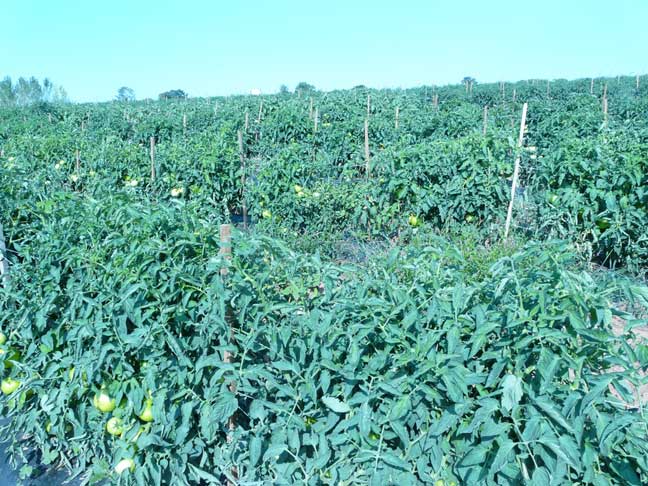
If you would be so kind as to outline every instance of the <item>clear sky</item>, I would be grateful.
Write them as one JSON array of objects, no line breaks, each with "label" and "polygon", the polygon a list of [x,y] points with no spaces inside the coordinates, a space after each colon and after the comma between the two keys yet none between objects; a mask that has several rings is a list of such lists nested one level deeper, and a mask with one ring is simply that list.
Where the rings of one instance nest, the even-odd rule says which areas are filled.
[{"label": "clear sky", "polygon": [[292,89],[301,80],[327,90],[363,84],[373,87],[406,87],[459,82],[464,76],[474,76],[479,82],[534,78],[571,78],[624,74],[648,74],[648,0],[462,0],[403,0],[390,2],[355,0],[298,1],[138,0],[3,0],[0,4],[0,75],[48,77],[65,88],[73,101],[96,101],[112,99],[121,85],[133,88],[138,98],[151,97],[169,89],[183,89],[191,96],[222,95],[247,92],[256,87],[266,93],[276,92],[282,83]]}]

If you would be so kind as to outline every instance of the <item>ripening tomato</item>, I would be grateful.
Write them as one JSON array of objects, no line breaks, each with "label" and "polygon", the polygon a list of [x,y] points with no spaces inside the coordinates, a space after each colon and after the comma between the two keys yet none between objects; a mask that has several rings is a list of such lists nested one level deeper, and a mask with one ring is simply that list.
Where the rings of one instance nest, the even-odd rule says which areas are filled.
[{"label": "ripening tomato", "polygon": [[135,463],[133,459],[131,458],[125,458],[127,459],[122,459],[115,467],[115,473],[120,474],[128,470],[128,471],[133,472],[135,469]]},{"label": "ripening tomato", "polygon": [[148,399],[145,404],[145,406],[141,413],[140,413],[138,417],[143,421],[146,422],[151,422],[154,420],[153,411],[153,403],[151,399]]},{"label": "ripening tomato", "polygon": [[109,434],[115,436],[123,434],[123,420],[117,417],[111,417],[106,424],[106,430]]},{"label": "ripening tomato", "polygon": [[8,395],[12,394],[18,389],[21,384],[21,382],[12,378],[3,379],[0,385],[0,388],[3,394]]},{"label": "ripening tomato", "polygon": [[116,407],[116,403],[115,399],[110,397],[108,394],[102,391],[95,395],[93,399],[93,403],[96,408],[102,412],[107,413],[112,412]]}]

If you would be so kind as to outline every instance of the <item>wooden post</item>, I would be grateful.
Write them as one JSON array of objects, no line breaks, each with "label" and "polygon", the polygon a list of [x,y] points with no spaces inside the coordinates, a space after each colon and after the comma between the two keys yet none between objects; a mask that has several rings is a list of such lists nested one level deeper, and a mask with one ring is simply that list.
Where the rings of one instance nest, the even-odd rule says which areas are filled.
[{"label": "wooden post", "polygon": [[9,283],[9,265],[8,263],[6,246],[2,223],[0,221],[0,278],[6,287]]},{"label": "wooden post", "polygon": [[640,76],[638,75],[636,75],[636,89],[639,90],[640,84]]},{"label": "wooden post", "polygon": [[[220,248],[219,253],[226,260],[220,270],[220,274],[223,282],[226,280],[229,272],[228,265],[231,260],[232,255],[231,234],[231,224],[222,224],[220,227]],[[231,444],[233,440],[233,435],[236,425],[236,418],[234,413],[228,420],[228,433],[226,438],[227,442]],[[231,343],[234,339],[232,327],[232,315],[228,308],[225,318],[229,327],[228,333],[227,344]],[[223,353],[223,363],[232,363],[233,359],[233,354],[226,349]],[[237,390],[236,382],[232,381],[229,385],[230,392],[236,394]],[[232,466],[231,475],[238,480],[238,471],[236,466]],[[228,479],[227,484],[231,486],[236,484]]]},{"label": "wooden post", "polygon": [[187,127],[187,118],[186,114],[183,114],[183,134],[186,135]]},{"label": "wooden post", "polygon": [[484,137],[487,133],[488,117],[488,106],[486,105],[484,106],[483,115],[483,133]]},{"label": "wooden post", "polygon": [[151,171],[151,182],[155,181],[156,176],[155,157],[155,137],[150,137],[150,149]]},{"label": "wooden post", "polygon": [[247,133],[249,125],[249,114],[247,110],[246,109],[245,115],[245,119],[244,128],[246,133]]},{"label": "wooden post", "polygon": [[50,123],[52,123],[52,118],[51,113],[48,113],[49,124]]},{"label": "wooden post", "polygon": [[367,99],[367,117],[371,116],[370,115],[371,107],[371,96],[372,95],[368,94]]},{"label": "wooden post", "polygon": [[81,130],[82,132],[85,131],[85,120],[82,120],[81,126]]},{"label": "wooden post", "polygon": [[515,104],[516,100],[516,90],[514,87],[513,92],[512,100]]},{"label": "wooden post", "polygon": [[436,111],[437,110],[438,112],[438,94],[435,94],[433,97],[433,105]]},{"label": "wooden post", "polygon": [[604,125],[606,129],[608,125],[608,101],[607,97],[604,97],[603,100],[602,104],[604,119]]},{"label": "wooden post", "polygon": [[595,79],[591,78],[590,83],[590,94],[594,95],[593,94],[594,84],[594,80]]},{"label": "wooden post", "polygon": [[260,103],[259,110],[257,120],[257,124],[259,124],[261,122],[263,109],[263,101],[262,99]]},{"label": "wooden post", "polygon": [[607,81],[604,85],[603,98],[607,98],[607,96],[608,86]]},{"label": "wooden post", "polygon": [[310,97],[309,110],[309,119],[312,119],[313,113],[313,99],[314,98]]},{"label": "wooden post", "polygon": [[76,153],[76,173],[79,174],[80,172],[80,152],[77,148]]},{"label": "wooden post", "polygon": [[314,115],[314,132],[317,132],[318,126],[318,118],[319,114],[318,112],[318,108],[315,108]]},{"label": "wooden post", "polygon": [[245,187],[246,181],[245,172],[246,168],[245,163],[245,158],[243,148],[243,134],[239,129],[238,134],[238,141],[240,158],[241,170],[241,189],[243,221],[243,225],[246,230],[247,228],[247,209],[245,195]]},{"label": "wooden post", "polygon": [[365,169],[367,178],[371,177],[370,176],[370,160],[369,145],[368,122],[368,118],[366,118],[364,125],[364,140],[365,162]]},{"label": "wooden post", "polygon": [[546,92],[546,96],[549,97],[550,95],[550,80],[547,80]]},{"label": "wooden post", "polygon": [[399,106],[397,106],[395,110],[395,129],[398,130],[399,126]]},{"label": "wooden post", "polygon": [[[508,208],[505,226],[504,239],[508,238],[509,231],[512,217],[512,213],[515,195],[517,187],[517,181],[519,173],[520,159],[520,155],[518,155],[515,160],[512,184],[511,187],[511,196]],[[517,147],[521,150],[523,143],[524,133],[526,125],[526,120],[528,104],[524,102],[521,121],[518,142]]]}]

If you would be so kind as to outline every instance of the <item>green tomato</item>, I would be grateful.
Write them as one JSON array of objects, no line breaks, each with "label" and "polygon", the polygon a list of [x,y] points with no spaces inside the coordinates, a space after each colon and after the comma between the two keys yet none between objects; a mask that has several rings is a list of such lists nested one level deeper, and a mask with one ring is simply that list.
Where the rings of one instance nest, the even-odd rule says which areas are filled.
[{"label": "green tomato", "polygon": [[264,219],[268,219],[272,217],[272,215],[270,211],[269,210],[265,210],[262,212],[262,216]]},{"label": "green tomato", "polygon": [[144,408],[140,414],[138,416],[141,420],[148,423],[148,422],[152,422],[154,419],[153,413],[152,400],[148,399],[150,400],[147,400]]},{"label": "green tomato", "polygon": [[412,215],[409,216],[408,221],[409,225],[413,227],[416,227],[420,225],[420,221],[418,217],[417,216],[412,214]]},{"label": "green tomato", "polygon": [[475,216],[471,214],[467,214],[465,217],[465,221],[468,223],[471,223],[475,221]]},{"label": "green tomato", "polygon": [[102,412],[107,413],[112,412],[116,407],[116,403],[115,399],[110,397],[108,394],[103,391],[95,395],[93,399],[93,403],[96,408]]},{"label": "green tomato", "polygon": [[0,387],[3,394],[8,395],[12,394],[18,389],[21,384],[21,382],[17,380],[11,378],[7,378],[2,380]]},{"label": "green tomato", "polygon": [[551,205],[555,205],[558,201],[559,200],[559,196],[555,194],[551,193],[547,193],[546,198],[547,202]]},{"label": "green tomato", "polygon": [[303,189],[300,185],[294,185],[294,191],[299,194],[300,193],[304,190]]},{"label": "green tomato", "polygon": [[2,332],[0,332],[0,345],[4,345],[5,344],[7,340],[7,336]]},{"label": "green tomato", "polygon": [[607,218],[602,218],[597,220],[596,219],[596,224],[599,229],[603,231],[609,229],[611,226],[611,221]]},{"label": "green tomato", "polygon": [[131,472],[135,471],[135,463],[133,459],[131,458],[125,458],[127,459],[122,459],[115,467],[115,469],[114,469],[117,474],[121,474],[127,470]]},{"label": "green tomato", "polygon": [[111,417],[106,424],[106,430],[110,435],[115,436],[121,435],[123,432],[123,423],[121,419],[117,417]]}]

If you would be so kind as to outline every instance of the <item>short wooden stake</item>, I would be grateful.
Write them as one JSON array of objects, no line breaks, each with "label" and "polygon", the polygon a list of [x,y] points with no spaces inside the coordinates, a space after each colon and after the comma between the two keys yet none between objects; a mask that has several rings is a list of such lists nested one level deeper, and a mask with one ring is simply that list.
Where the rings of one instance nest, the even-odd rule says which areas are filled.
[{"label": "short wooden stake", "polygon": [[395,110],[395,129],[398,130],[399,126],[399,106],[397,106]]},{"label": "short wooden stake", "polygon": [[309,119],[312,119],[313,115],[313,99],[311,96],[309,106]]},{"label": "short wooden stake", "polygon": [[80,172],[80,152],[77,148],[76,153],[76,173],[79,174]]},{"label": "short wooden stake", "polygon": [[[513,207],[517,186],[520,162],[520,155],[518,155],[515,160],[512,184],[511,187],[511,196],[508,208],[505,226],[504,238],[507,239],[509,232],[512,216]],[[518,149],[522,148],[526,123],[528,104],[524,102],[523,108],[518,141],[517,145]]]},{"label": "short wooden stake", "polygon": [[369,93],[367,96],[367,116],[370,116],[371,108],[371,96]]},{"label": "short wooden stake", "polygon": [[8,285],[10,280],[9,273],[9,266],[7,256],[7,252],[4,233],[2,224],[0,221],[0,277],[2,281],[4,286]]},{"label": "short wooden stake", "polygon": [[187,118],[186,114],[183,114],[183,134],[186,135],[187,127]]},{"label": "short wooden stake", "polygon": [[261,122],[263,110],[263,101],[262,99],[260,103],[259,110],[257,120],[257,124],[259,124]]},{"label": "short wooden stake", "polygon": [[640,84],[640,76],[638,75],[636,75],[636,89],[639,90]]},{"label": "short wooden stake", "polygon": [[436,111],[437,110],[438,112],[438,94],[435,94],[433,97],[433,105]]},{"label": "short wooden stake", "polygon": [[150,137],[150,150],[151,172],[151,182],[155,181],[156,176],[155,157],[155,137]]},{"label": "short wooden stake", "polygon": [[603,100],[602,104],[604,119],[604,125],[607,129],[608,123],[608,101],[607,97],[604,97]]},{"label": "short wooden stake", "polygon": [[[227,278],[229,272],[228,265],[232,257],[231,228],[231,224],[222,224],[219,231],[220,243],[220,248],[219,252],[225,261],[220,270],[220,274],[224,283]],[[236,417],[234,413],[228,420],[228,433],[226,439],[230,445],[233,441],[233,433],[236,427]],[[232,343],[234,339],[232,324],[233,318],[231,312],[228,308],[225,318],[229,328],[227,343]],[[233,354],[228,350],[223,351],[223,363],[233,363]],[[229,385],[229,391],[236,395],[237,389],[236,382],[232,381]],[[238,480],[238,469],[234,465],[230,471],[232,476]],[[231,486],[236,484],[228,479],[227,484]]]},{"label": "short wooden stake", "polygon": [[249,114],[247,110],[246,109],[245,115],[245,119],[244,128],[246,133],[247,133],[249,126]]},{"label": "short wooden stake", "polygon": [[369,144],[368,121],[366,117],[364,125],[364,140],[365,162],[365,170],[367,178],[371,177],[370,176],[370,159]]},{"label": "short wooden stake", "polygon": [[512,100],[515,104],[516,100],[516,90],[514,87],[513,92]]},{"label": "short wooden stake", "polygon": [[319,118],[318,108],[315,108],[314,113],[314,132],[317,132],[318,128],[318,116]]},{"label": "short wooden stake", "polygon": [[243,142],[243,134],[239,129],[238,134],[238,141],[240,158],[241,170],[241,188],[243,224],[244,228],[247,229],[248,218],[247,217],[247,208],[245,194],[245,189],[246,179],[245,174],[246,168],[244,151]]},{"label": "short wooden stake", "polygon": [[546,96],[549,97],[550,95],[550,80],[547,80],[546,91]]},{"label": "short wooden stake", "polygon": [[483,115],[483,133],[484,137],[487,133],[488,117],[488,106],[486,105],[484,106]]},{"label": "short wooden stake", "polygon": [[603,98],[607,98],[607,96],[608,86],[607,81],[604,85]]},{"label": "short wooden stake", "polygon": [[593,96],[594,90],[594,80],[595,79],[591,78],[590,83],[590,94],[592,94]]}]

